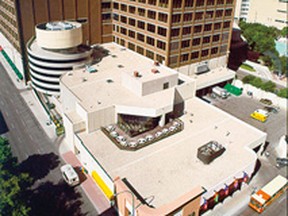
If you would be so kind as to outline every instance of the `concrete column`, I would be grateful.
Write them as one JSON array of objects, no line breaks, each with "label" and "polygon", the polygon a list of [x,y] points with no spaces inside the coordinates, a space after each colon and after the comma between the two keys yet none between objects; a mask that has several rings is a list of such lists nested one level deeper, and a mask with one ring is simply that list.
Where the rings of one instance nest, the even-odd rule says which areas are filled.
[{"label": "concrete column", "polygon": [[159,124],[160,127],[163,127],[165,124],[165,114],[163,114],[160,119]]}]

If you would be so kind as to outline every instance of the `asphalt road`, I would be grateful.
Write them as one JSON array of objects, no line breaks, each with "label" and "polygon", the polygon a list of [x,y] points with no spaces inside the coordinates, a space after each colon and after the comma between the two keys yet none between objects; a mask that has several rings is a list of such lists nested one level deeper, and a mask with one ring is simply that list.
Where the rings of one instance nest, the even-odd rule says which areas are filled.
[{"label": "asphalt road", "polygon": [[17,158],[20,165],[20,169],[30,174],[33,178],[33,184],[31,188],[27,188],[27,199],[32,209],[30,215],[58,215],[89,215],[93,216],[98,215],[95,209],[83,191],[79,186],[74,188],[67,186],[62,180],[60,172],[60,166],[64,164],[58,154],[58,145],[63,137],[60,137],[52,141],[48,137],[45,133],[21,96],[19,90],[14,86],[1,63],[0,66],[0,112],[1,116],[0,121],[1,134],[8,138],[12,149],[13,155]]},{"label": "asphalt road", "polygon": [[244,96],[236,97],[232,96],[225,100],[219,99],[218,98],[212,101],[213,105],[225,111],[247,123],[257,128],[262,131],[267,133],[267,141],[270,143],[267,149],[275,147],[278,143],[281,136],[287,133],[287,123],[286,125],[287,116],[286,111],[282,109],[279,113],[275,114],[271,113],[267,121],[263,123],[252,118],[250,116],[251,113],[260,108],[263,109],[265,105],[261,103],[257,100]]},{"label": "asphalt road", "polygon": [[[213,105],[225,111],[247,123],[267,133],[267,140],[269,144],[266,149],[270,154],[269,158],[264,156],[260,157],[260,161],[261,165],[259,170],[251,181],[249,185],[249,190],[252,191],[253,187],[257,187],[257,191],[261,188],[271,180],[277,175],[280,174],[287,177],[287,172],[286,167],[276,168],[276,158],[275,147],[278,143],[281,136],[287,133],[287,114],[285,110],[280,110],[279,114],[270,114],[269,119],[264,123],[253,119],[249,116],[255,109],[259,108],[263,108],[265,105],[254,99],[244,96],[236,97],[232,96],[225,100],[223,100],[218,98],[212,101]],[[287,192],[285,197],[284,195],[271,204],[261,215],[268,216],[274,215],[281,216],[287,216]],[[236,207],[241,210],[235,215],[248,216],[258,216],[259,214],[248,206],[249,199],[247,199],[247,203],[243,206]],[[234,197],[234,203],[237,203],[237,199],[241,199],[242,198]],[[238,200],[239,205],[242,203],[241,200]]]}]

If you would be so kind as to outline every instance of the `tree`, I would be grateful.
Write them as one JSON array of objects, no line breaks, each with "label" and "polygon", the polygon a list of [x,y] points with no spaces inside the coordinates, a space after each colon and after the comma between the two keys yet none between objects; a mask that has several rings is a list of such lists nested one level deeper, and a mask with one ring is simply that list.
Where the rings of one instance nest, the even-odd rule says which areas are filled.
[{"label": "tree", "polygon": [[288,35],[288,28],[286,25],[281,31],[280,35],[283,37],[287,37]]},{"label": "tree", "polygon": [[288,88],[282,88],[284,89],[280,89],[277,94],[279,97],[286,98],[288,99]]},{"label": "tree", "polygon": [[24,189],[31,181],[31,179],[27,173],[17,173],[17,161],[15,157],[13,157],[9,143],[7,139],[0,137],[0,215],[15,216],[22,215],[24,216],[29,214],[30,208],[25,205],[25,202],[22,196]]},{"label": "tree", "polygon": [[276,84],[271,81],[266,81],[268,82],[263,83],[261,87],[261,89],[265,90],[263,91],[274,92],[275,91],[276,85]]}]

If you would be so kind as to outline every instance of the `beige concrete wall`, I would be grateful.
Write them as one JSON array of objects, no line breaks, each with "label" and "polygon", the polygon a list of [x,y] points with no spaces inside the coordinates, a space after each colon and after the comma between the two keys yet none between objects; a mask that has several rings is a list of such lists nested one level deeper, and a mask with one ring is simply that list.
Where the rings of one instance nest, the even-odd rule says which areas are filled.
[{"label": "beige concrete wall", "polygon": [[68,145],[70,149],[74,152],[73,148],[74,144],[74,136],[73,125],[70,119],[64,114],[63,117],[63,121],[65,128],[65,141]]},{"label": "beige concrete wall", "polygon": [[169,88],[173,87],[177,85],[178,75],[179,74],[171,74],[171,75],[149,81],[143,83],[142,86],[142,96],[148,95],[153,93],[162,91],[164,89],[163,87],[164,83],[169,83]]},{"label": "beige concrete wall", "polygon": [[[281,29],[286,26],[287,26],[287,23],[285,23],[287,20],[287,11],[288,3],[280,2],[278,1],[280,0],[252,0],[254,1],[250,1],[250,8],[248,13],[247,22],[256,23],[260,23],[269,26],[273,26],[279,29]],[[283,23],[277,22],[274,20],[281,20],[285,22]],[[277,11],[278,10],[286,11],[286,13]]]},{"label": "beige concrete wall", "polygon": [[94,112],[88,113],[88,123],[87,132],[90,133],[94,131],[99,129],[101,126],[105,126],[107,125],[116,123],[115,120],[115,108],[111,106],[111,107],[104,108],[100,110],[98,110]]},{"label": "beige concrete wall", "polygon": [[61,96],[62,108],[63,112],[71,111],[76,109],[76,104],[77,100],[75,96],[73,94],[61,81],[61,78],[60,81],[60,88]]},{"label": "beige concrete wall", "polygon": [[81,44],[83,40],[82,33],[82,28],[80,23],[69,22],[76,27],[75,28],[68,30],[48,30],[40,29],[38,25],[35,27],[37,42],[40,47],[51,49],[62,49],[69,48],[77,46]]},{"label": "beige concrete wall", "polygon": [[76,111],[77,113],[80,117],[85,123],[86,130],[88,130],[89,126],[88,128],[88,114],[87,112],[81,104],[77,103],[76,104]]}]

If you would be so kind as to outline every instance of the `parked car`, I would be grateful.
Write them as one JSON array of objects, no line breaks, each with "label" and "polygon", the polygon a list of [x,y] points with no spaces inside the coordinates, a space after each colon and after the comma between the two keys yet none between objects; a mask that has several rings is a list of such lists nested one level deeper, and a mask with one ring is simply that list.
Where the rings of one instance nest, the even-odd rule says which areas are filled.
[{"label": "parked car", "polygon": [[77,173],[72,166],[73,165],[67,164],[62,166],[60,167],[62,168],[60,168],[62,176],[65,182],[71,186],[75,186],[79,184],[80,182],[79,177]]},{"label": "parked car", "polygon": [[264,109],[265,110],[269,112],[269,113],[273,112],[271,113],[277,114],[279,112],[280,108],[278,107],[276,107],[272,106],[274,107],[270,106],[265,106]]},{"label": "parked car", "polygon": [[269,105],[272,105],[272,101],[269,99],[265,98],[261,98],[260,101],[261,103]]},{"label": "parked car", "polygon": [[287,166],[288,164],[288,158],[281,158],[277,157],[276,160],[277,164],[279,164],[279,166]]},{"label": "parked car", "polygon": [[175,121],[173,122],[173,126],[178,127],[180,127],[181,124],[179,122]]},{"label": "parked car", "polygon": [[124,140],[120,140],[119,142],[122,146],[126,147],[127,146],[127,142],[126,139]]}]

